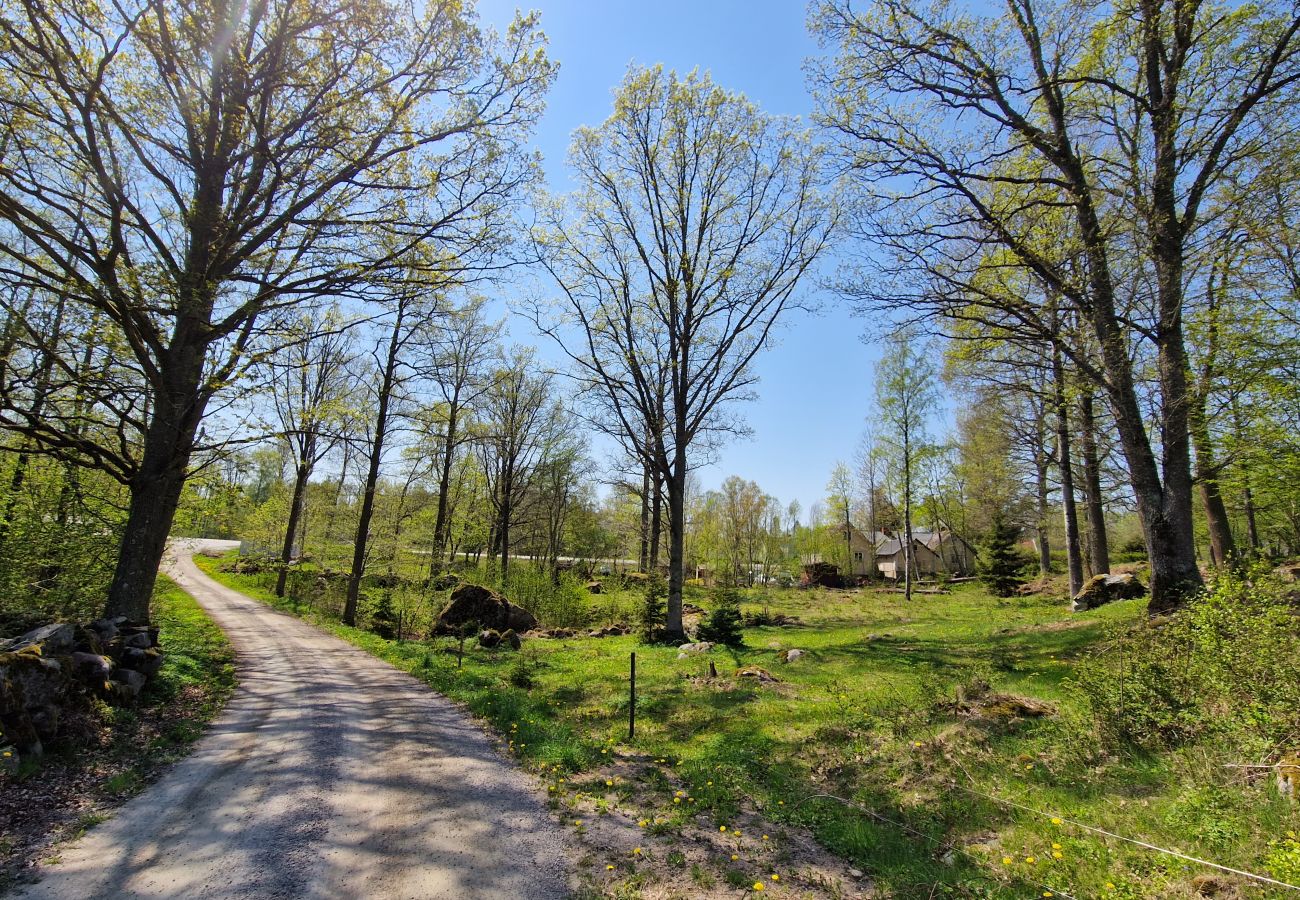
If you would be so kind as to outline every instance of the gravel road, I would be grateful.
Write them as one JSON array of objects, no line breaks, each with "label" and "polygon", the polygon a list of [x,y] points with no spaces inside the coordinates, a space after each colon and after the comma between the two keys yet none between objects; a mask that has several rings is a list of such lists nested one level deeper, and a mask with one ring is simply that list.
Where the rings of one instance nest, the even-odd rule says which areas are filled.
[{"label": "gravel road", "polygon": [[293,617],[272,610],[207,578],[195,567],[190,554],[206,546],[229,547],[228,542],[192,541],[173,546],[164,570],[203,605],[228,635],[238,652],[239,687],[223,714],[189,757],[61,855],[41,882],[17,893],[25,898],[228,897],[449,898],[557,898],[569,895],[570,873],[563,834],[547,813],[535,784],[497,751],[482,730],[457,707],[410,676]]}]

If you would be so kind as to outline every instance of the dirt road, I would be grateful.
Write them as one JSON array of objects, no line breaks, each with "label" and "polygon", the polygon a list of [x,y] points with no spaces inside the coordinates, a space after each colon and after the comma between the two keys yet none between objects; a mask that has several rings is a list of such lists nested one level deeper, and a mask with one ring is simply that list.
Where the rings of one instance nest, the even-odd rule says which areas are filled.
[{"label": "dirt road", "polygon": [[239,687],[226,710],[191,756],[68,850],[40,883],[18,893],[26,898],[222,897],[455,898],[559,898],[569,894],[564,840],[530,780],[495,750],[486,735],[451,703],[407,675],[294,618],[272,610],[207,578],[194,566],[189,553],[210,542],[191,542],[173,549],[165,569],[210,612],[238,649]]}]

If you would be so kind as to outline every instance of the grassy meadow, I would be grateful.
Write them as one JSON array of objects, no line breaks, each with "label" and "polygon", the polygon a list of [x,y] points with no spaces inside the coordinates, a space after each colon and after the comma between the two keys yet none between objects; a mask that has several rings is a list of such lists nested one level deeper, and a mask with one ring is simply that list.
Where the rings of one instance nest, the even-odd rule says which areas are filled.
[{"label": "grassy meadow", "polygon": [[[1144,601],[1124,601],[1076,615],[1059,595],[997,599],[970,583],[944,595],[921,595],[906,604],[900,594],[863,590],[756,589],[745,592],[744,610],[798,617],[797,626],[746,628],[744,648],[678,658],[678,650],[626,637],[526,638],[523,651],[485,650],[467,640],[462,661],[453,638],[394,641],[339,624],[329,612],[300,605],[295,611],[422,679],[487,720],[518,759],[546,779],[557,810],[633,810],[650,831],[669,837],[709,820],[720,828],[743,814],[802,828],[873,881],[880,897],[1100,897],[1291,896],[1295,893],[1100,835],[1084,825],[1294,884],[1300,874],[1297,808],[1273,787],[1272,773],[1231,767],[1254,762],[1257,749],[1206,737],[1161,750],[1110,737],[1078,682],[1080,668],[1125,651],[1119,636],[1145,618]],[[288,610],[295,605],[272,597],[270,576],[222,572],[222,560],[199,559],[200,566],[224,583]],[[594,619],[620,617],[632,622],[642,594],[633,589],[591,597]],[[640,896],[654,876],[611,865],[603,896]],[[628,670],[630,653],[637,653],[637,735],[628,740]],[[722,866],[729,884],[753,892],[743,852]],[[734,677],[745,666],[760,666],[776,680]],[[768,894],[798,896],[795,887],[768,882]],[[688,601],[709,607],[709,591],[694,587]],[[805,655],[787,664],[781,652],[795,647]],[[644,761],[631,777],[619,762]],[[428,598],[436,609],[446,595]]]}]

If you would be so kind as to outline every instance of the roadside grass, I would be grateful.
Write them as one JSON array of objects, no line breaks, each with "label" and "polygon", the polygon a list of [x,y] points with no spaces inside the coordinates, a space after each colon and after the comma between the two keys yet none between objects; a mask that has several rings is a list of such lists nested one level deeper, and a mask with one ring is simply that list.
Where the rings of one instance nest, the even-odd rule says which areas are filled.
[{"label": "roadside grass", "polygon": [[[638,804],[653,830],[671,832],[707,816],[719,827],[752,809],[773,823],[805,826],[828,848],[871,876],[886,896],[1182,898],[1216,890],[1223,896],[1294,896],[1074,827],[1075,821],[1264,875],[1300,824],[1296,809],[1264,779],[1250,781],[1238,769],[1235,747],[1196,744],[1162,754],[1106,744],[1072,680],[1079,660],[1107,650],[1116,631],[1144,617],[1144,601],[1121,601],[1084,614],[1071,614],[1061,597],[993,598],[976,585],[962,585],[946,596],[919,596],[908,606],[898,594],[868,591],[757,590],[747,593],[745,608],[799,616],[801,626],[747,628],[745,647],[679,660],[677,648],[641,645],[635,637],[527,639],[521,652],[481,649],[468,640],[460,666],[455,639],[391,642],[303,607],[297,613],[426,682],[490,722],[513,755],[547,779],[557,809],[610,798]],[[288,612],[293,604],[274,597],[263,578],[218,571],[219,560],[195,558],[217,580]],[[1055,712],[1040,718],[1003,714],[996,698],[1003,694],[1045,701]],[[637,655],[637,733],[628,741],[628,667],[630,652]],[[607,777],[628,759],[648,760],[632,786]],[[761,666],[779,680],[768,683],[732,675],[743,666]],[[782,663],[780,652],[793,647],[806,654],[793,664]],[[980,794],[1024,805],[1043,814],[1016,809]],[[711,658],[720,677],[707,678]]]},{"label": "roadside grass", "polygon": [[163,665],[135,708],[94,707],[77,742],[34,760],[26,760],[15,771],[0,773],[0,810],[6,821],[0,852],[0,893],[18,881],[34,859],[49,859],[53,844],[78,837],[110,816],[112,809],[154,781],[168,765],[185,756],[207,725],[220,711],[235,687],[234,650],[223,633],[192,598],[163,575],[159,575],[152,603],[153,622],[159,626],[165,656]]}]

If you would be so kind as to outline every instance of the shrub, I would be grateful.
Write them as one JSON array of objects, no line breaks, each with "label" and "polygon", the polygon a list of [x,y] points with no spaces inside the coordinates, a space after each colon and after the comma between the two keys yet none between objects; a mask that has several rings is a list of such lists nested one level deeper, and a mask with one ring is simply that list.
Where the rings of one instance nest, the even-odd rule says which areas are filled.
[{"label": "shrub", "polygon": [[1153,749],[1176,747],[1211,733],[1231,742],[1246,755],[1266,754],[1300,726],[1300,670],[1293,663],[1300,651],[1294,610],[1285,585],[1263,568],[1241,575],[1228,572],[1218,574],[1206,592],[1173,618],[1159,625],[1143,624],[1119,632],[1106,649],[1087,658],[1077,671],[1076,683],[1088,701],[1100,731],[1109,739]]},{"label": "shrub", "polygon": [[697,640],[708,641],[730,647],[739,647],[743,645],[743,627],[738,594],[734,589],[722,588],[716,593],[716,606],[700,624],[697,630]]},{"label": "shrub", "polygon": [[392,590],[385,589],[381,591],[378,600],[370,617],[370,631],[380,637],[390,640],[396,637],[397,631],[397,615],[393,607]]}]

